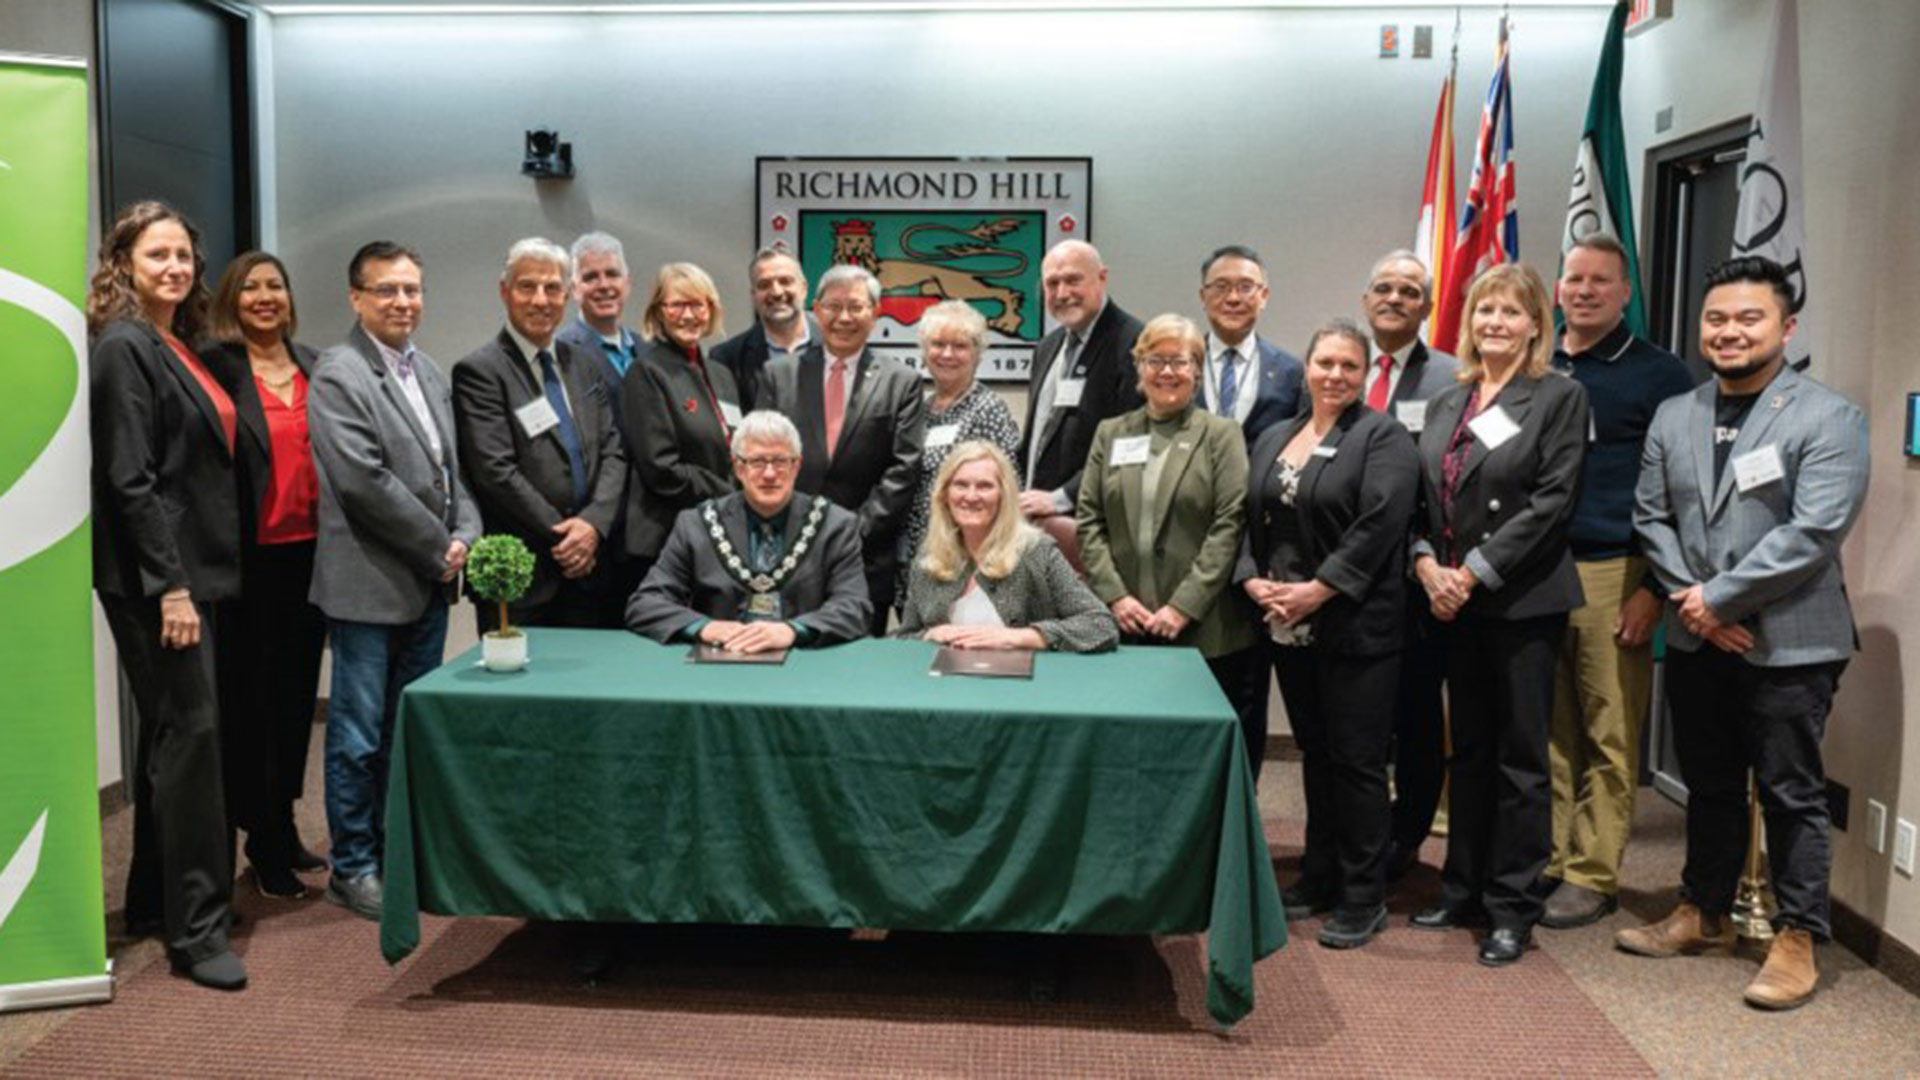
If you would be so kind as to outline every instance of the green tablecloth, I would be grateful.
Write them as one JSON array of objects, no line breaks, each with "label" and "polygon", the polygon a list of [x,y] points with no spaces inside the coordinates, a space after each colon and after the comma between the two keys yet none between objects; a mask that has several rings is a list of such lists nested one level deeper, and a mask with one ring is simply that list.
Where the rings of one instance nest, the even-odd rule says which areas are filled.
[{"label": "green tablecloth", "polygon": [[502,676],[478,668],[475,649],[406,689],[395,732],[388,803],[382,953],[395,963],[419,944],[419,913],[528,916],[542,919],[1096,933],[1208,933],[1210,1014],[1234,1024],[1253,1006],[1252,963],[1283,946],[1287,935],[1237,722],[1200,658],[1188,649],[1126,649],[1102,656],[1039,655],[1033,681],[930,677],[931,644],[874,640],[791,655],[784,666],[690,665],[684,646],[662,647],[624,632],[534,629],[528,670]]}]

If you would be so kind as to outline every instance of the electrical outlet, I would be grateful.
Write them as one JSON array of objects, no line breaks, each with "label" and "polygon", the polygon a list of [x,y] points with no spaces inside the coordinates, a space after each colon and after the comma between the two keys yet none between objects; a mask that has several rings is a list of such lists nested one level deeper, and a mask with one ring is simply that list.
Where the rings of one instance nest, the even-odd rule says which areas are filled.
[{"label": "electrical outlet", "polygon": [[1913,822],[1905,819],[1897,819],[1896,823],[1893,853],[1893,867],[1910,878],[1915,874],[1916,841],[1916,827]]},{"label": "electrical outlet", "polygon": [[1887,806],[1875,800],[1869,798],[1866,802],[1867,817],[1866,822],[1866,842],[1869,850],[1876,854],[1886,854],[1886,836]]}]

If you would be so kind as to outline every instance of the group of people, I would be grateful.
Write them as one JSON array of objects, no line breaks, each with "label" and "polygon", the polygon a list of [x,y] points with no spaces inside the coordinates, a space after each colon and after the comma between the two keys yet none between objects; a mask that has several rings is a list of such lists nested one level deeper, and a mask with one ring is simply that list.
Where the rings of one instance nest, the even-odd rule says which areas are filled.
[{"label": "group of people", "polygon": [[[1416,861],[1448,779],[1450,827],[1439,903],[1410,921],[1433,931],[1484,920],[1483,963],[1519,961],[1536,926],[1583,926],[1613,911],[1635,789],[1655,626],[1666,616],[1677,747],[1691,791],[1685,900],[1667,920],[1619,935],[1623,949],[1664,956],[1720,946],[1745,845],[1744,772],[1752,767],[1767,816],[1782,930],[1748,1000],[1779,1007],[1812,993],[1812,941],[1827,936],[1827,849],[1818,737],[1852,641],[1837,552],[1865,488],[1864,422],[1857,408],[1782,363],[1792,296],[1778,265],[1735,259],[1710,276],[1700,343],[1716,377],[1696,389],[1681,361],[1626,331],[1626,254],[1604,234],[1572,247],[1552,296],[1524,264],[1494,266],[1470,285],[1457,359],[1420,342],[1433,301],[1428,270],[1406,250],[1376,263],[1361,298],[1365,321],[1328,320],[1298,359],[1257,333],[1270,293],[1264,260],[1247,246],[1220,247],[1200,262],[1201,324],[1175,313],[1140,322],[1117,305],[1098,250],[1075,239],[1047,252],[1040,280],[1054,328],[1035,348],[1024,425],[976,376],[988,326],[967,302],[936,303],[917,322],[928,387],[910,367],[870,349],[882,286],[864,267],[836,264],[811,285],[788,252],[763,249],[748,264],[754,324],[728,339],[713,278],[689,262],[659,268],[635,332],[625,321],[632,283],[620,241],[603,233],[512,244],[499,274],[504,325],[446,374],[412,342],[424,302],[424,259],[390,241],[365,244],[347,268],[354,329],[323,356],[300,344],[287,269],[263,252],[236,258],[210,300],[194,227],[161,203],[124,210],[104,241],[92,292],[96,584],[137,693],[136,853],[128,887],[128,925],[162,930],[176,969],[211,987],[245,985],[225,938],[236,826],[262,892],[299,896],[299,871],[332,866],[327,898],[378,919],[385,762],[400,688],[438,664],[466,553],[482,532],[518,535],[537,556],[532,587],[507,610],[514,624],[617,628],[737,652],[820,646],[890,632],[961,648],[1101,651],[1121,643],[1195,648],[1237,715],[1256,778],[1267,739],[1268,687],[1275,674],[1303,760],[1308,832],[1300,876],[1282,894],[1290,915],[1324,914],[1322,945],[1361,947],[1385,928],[1387,888]],[[293,827],[323,639],[333,647],[325,768],[330,860],[306,851]]]}]

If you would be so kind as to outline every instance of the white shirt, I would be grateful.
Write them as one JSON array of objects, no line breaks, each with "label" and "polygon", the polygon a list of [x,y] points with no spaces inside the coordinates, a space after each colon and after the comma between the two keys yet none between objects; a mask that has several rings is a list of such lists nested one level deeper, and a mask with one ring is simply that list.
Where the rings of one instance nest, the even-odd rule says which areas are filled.
[{"label": "white shirt", "polygon": [[[1085,341],[1099,322],[1108,306],[1108,300],[1104,298],[1102,304],[1083,332],[1068,329],[1061,348],[1052,361],[1039,389],[1032,430],[1028,434],[1027,486],[1031,487],[1041,454],[1042,439],[1053,411],[1060,381],[1069,375],[1067,357],[1072,356],[1074,366],[1083,366]],[[1074,507],[1062,488],[1053,492],[1057,513],[1070,513]]]},{"label": "white shirt", "polygon": [[[532,376],[534,384],[544,397],[544,375],[536,356],[543,348],[522,335],[510,322],[507,326],[507,332],[518,348],[524,361]],[[554,343],[550,341],[543,349],[554,357],[555,371],[559,381],[563,400],[570,416],[574,411],[559,363]]]},{"label": "white shirt", "polygon": [[[1233,347],[1236,353],[1233,377],[1237,389],[1233,419],[1243,425],[1250,416],[1259,390],[1257,371],[1259,366],[1257,335],[1250,333]],[[1224,354],[1229,346],[1210,331],[1207,335],[1207,355],[1202,389],[1204,405],[1209,412],[1218,413],[1221,382],[1224,373]]]},{"label": "white shirt", "polygon": [[402,374],[402,363],[408,361],[413,365],[430,362],[409,341],[404,350],[395,350],[370,334],[390,374],[395,378],[421,426],[426,433],[435,462],[444,468],[445,458],[441,435],[418,379],[410,369]]}]

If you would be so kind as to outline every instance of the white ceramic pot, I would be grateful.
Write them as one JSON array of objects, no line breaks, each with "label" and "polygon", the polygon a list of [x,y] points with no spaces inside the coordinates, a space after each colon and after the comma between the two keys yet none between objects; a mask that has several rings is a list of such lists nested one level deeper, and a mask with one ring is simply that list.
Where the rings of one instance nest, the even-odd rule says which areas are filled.
[{"label": "white ceramic pot", "polygon": [[486,633],[482,640],[482,657],[484,665],[488,670],[496,672],[508,672],[519,671],[528,665],[528,638],[525,633],[517,630],[504,637],[498,631]]}]

